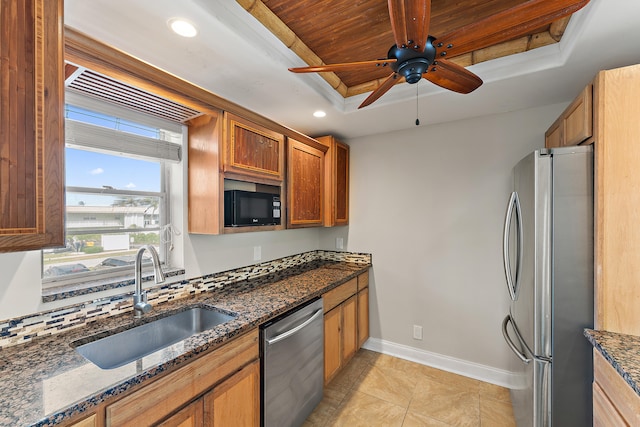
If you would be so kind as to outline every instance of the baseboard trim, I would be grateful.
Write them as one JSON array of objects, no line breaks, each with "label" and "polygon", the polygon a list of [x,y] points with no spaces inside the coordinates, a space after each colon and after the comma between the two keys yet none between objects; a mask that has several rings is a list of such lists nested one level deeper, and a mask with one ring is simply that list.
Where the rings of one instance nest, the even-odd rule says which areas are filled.
[{"label": "baseboard trim", "polygon": [[510,372],[492,367],[471,362],[460,359],[407,346],[376,338],[369,338],[363,346],[363,348],[380,353],[389,355],[461,375],[508,388],[514,388],[519,384],[516,375]]}]

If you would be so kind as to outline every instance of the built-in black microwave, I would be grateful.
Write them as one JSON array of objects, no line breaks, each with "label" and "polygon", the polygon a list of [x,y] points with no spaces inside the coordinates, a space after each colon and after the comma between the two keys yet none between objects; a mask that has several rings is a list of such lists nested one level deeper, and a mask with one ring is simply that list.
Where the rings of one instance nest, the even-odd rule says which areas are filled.
[{"label": "built-in black microwave", "polygon": [[224,218],[225,226],[235,227],[242,226],[275,225],[280,225],[281,221],[281,203],[279,195],[275,194],[237,190],[224,190]]}]

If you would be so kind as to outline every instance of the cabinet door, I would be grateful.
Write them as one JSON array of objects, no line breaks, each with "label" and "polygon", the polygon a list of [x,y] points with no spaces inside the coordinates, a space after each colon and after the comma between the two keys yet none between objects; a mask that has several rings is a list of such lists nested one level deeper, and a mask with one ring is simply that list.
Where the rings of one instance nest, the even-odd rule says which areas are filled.
[{"label": "cabinet door", "polygon": [[342,353],[341,336],[342,310],[340,305],[324,314],[324,375],[326,384],[335,376],[341,367]]},{"label": "cabinet door", "polygon": [[342,304],[343,315],[342,336],[343,343],[342,352],[342,361],[343,367],[353,356],[358,348],[358,329],[357,318],[358,320],[357,304],[358,300],[356,294]]},{"label": "cabinet door", "polygon": [[558,147],[562,146],[562,130],[561,121],[557,121],[549,128],[545,134],[545,148],[551,148]]},{"label": "cabinet door", "polygon": [[593,136],[593,85],[589,84],[578,96],[563,112],[560,116],[545,133],[545,147],[548,148],[577,145],[587,140]]},{"label": "cabinet door", "polygon": [[[611,426],[623,425],[640,426],[640,397],[636,393],[616,370],[602,355],[598,350],[594,349],[593,363],[594,365],[594,394],[593,398],[594,410],[594,421],[597,419],[604,420],[604,425]],[[619,417],[625,420],[622,424],[614,422]]]},{"label": "cabinet door", "polygon": [[326,136],[318,137],[316,140],[328,148],[325,154],[325,211],[324,226],[328,227],[340,225],[347,225],[349,216],[349,146],[340,142],[332,136]]},{"label": "cabinet door", "polygon": [[335,163],[334,184],[332,189],[334,204],[333,215],[333,225],[348,225],[349,221],[349,146],[336,141],[335,148],[335,157],[333,160]]},{"label": "cabinet door", "polygon": [[254,178],[260,178],[282,182],[284,174],[284,136],[247,120],[229,113],[225,113],[225,135],[224,139],[225,151],[224,171]]},{"label": "cabinet door", "polygon": [[609,400],[596,381],[593,384],[593,427],[625,427],[629,426],[622,417]]},{"label": "cabinet door", "polygon": [[190,233],[207,234],[219,234],[223,223],[222,206],[223,182],[220,177],[219,154],[219,143],[221,131],[221,116],[210,113],[193,119],[188,122],[188,229]]},{"label": "cabinet door", "polygon": [[570,146],[579,144],[589,138],[593,135],[593,120],[592,89],[592,85],[588,85],[566,110],[564,114],[564,125],[563,146]]},{"label": "cabinet door", "polygon": [[595,201],[595,300],[596,314],[594,328],[631,335],[640,335],[640,264],[637,259],[640,252],[640,222],[637,217],[640,204],[640,171],[638,167],[640,156],[640,128],[638,120],[640,116],[640,65],[617,69],[601,71],[596,78],[594,92],[598,100],[595,108],[594,167],[596,172],[594,185]]},{"label": "cabinet door", "polygon": [[224,427],[228,426],[241,427],[259,427],[260,423],[260,361],[256,361],[248,365],[216,387],[204,397],[204,412],[205,416],[204,425],[211,427]]},{"label": "cabinet door", "polygon": [[201,427],[203,420],[203,399],[198,399],[162,422],[157,424],[158,427]]},{"label": "cabinet door", "polygon": [[358,348],[361,348],[364,343],[365,343],[369,336],[369,289],[368,287],[361,290],[358,294]]},{"label": "cabinet door", "polygon": [[289,138],[288,143],[288,227],[293,228],[299,227],[322,226],[324,215],[323,211],[324,203],[324,152],[320,150]]},{"label": "cabinet door", "polygon": [[2,31],[0,42],[0,203],[2,210],[0,217],[0,252],[17,251],[64,245],[64,150],[63,127],[64,98],[63,71],[63,4],[61,0],[0,1],[0,27]]}]

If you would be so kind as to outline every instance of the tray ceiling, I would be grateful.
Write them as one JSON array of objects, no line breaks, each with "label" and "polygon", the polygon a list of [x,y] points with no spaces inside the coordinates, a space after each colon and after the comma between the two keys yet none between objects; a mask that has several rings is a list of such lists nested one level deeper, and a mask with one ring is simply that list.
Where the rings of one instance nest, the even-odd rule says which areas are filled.
[{"label": "tray ceiling", "polygon": [[[317,65],[372,60],[386,58],[388,50],[394,43],[386,0],[298,0],[236,0],[239,4],[259,21],[291,50],[310,66]],[[432,0],[432,10],[430,34],[435,37],[525,2],[525,0],[462,0],[456,1]],[[570,18],[566,17],[544,27],[536,29],[522,37],[449,59],[464,67],[493,59],[522,52],[559,42]],[[319,73],[323,78],[345,98],[374,90],[388,75],[388,69],[374,68],[369,72]]]}]

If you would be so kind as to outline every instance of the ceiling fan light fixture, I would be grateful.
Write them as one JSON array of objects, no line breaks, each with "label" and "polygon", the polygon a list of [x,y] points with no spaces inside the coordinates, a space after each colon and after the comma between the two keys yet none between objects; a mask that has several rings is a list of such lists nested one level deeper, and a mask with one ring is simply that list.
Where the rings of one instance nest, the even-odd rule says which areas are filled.
[{"label": "ceiling fan light fixture", "polygon": [[195,26],[190,22],[182,18],[171,18],[168,22],[170,29],[175,33],[183,37],[191,38],[197,36],[197,30]]},{"label": "ceiling fan light fixture", "polygon": [[423,74],[427,72],[430,64],[428,60],[424,58],[415,58],[401,64],[398,68],[397,73],[405,77],[406,82],[410,84],[414,84],[420,81],[423,75]]}]

